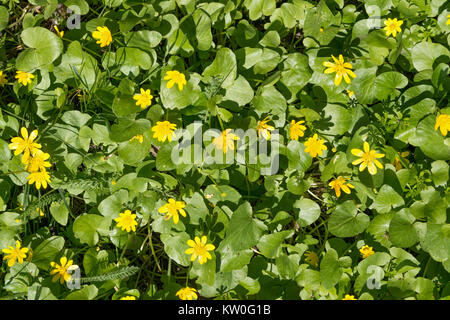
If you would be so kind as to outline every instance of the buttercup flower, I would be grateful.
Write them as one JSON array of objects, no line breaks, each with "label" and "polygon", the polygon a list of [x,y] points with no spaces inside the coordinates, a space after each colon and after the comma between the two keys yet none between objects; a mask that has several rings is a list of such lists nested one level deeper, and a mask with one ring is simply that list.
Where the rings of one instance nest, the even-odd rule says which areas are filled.
[{"label": "buttercup flower", "polygon": [[127,231],[128,232],[132,231],[135,232],[136,230],[137,223],[136,218],[136,214],[132,214],[130,210],[126,210],[124,211],[126,212],[118,214],[120,215],[119,217],[114,219],[117,223],[117,227]]},{"label": "buttercup flower", "polygon": [[447,135],[448,131],[450,131],[450,115],[445,114],[441,114],[437,117],[435,125],[435,130],[436,132],[439,127],[442,135],[445,136]]},{"label": "buttercup flower", "polygon": [[56,32],[60,38],[63,38],[64,34],[64,31],[60,31],[56,25],[55,24],[54,28]]},{"label": "buttercup flower", "polygon": [[302,124],[306,121],[300,121],[296,122],[295,120],[292,120],[290,124],[290,139],[293,140],[298,140],[299,137],[303,137],[304,136],[304,132],[306,129],[307,128],[303,125]]},{"label": "buttercup flower", "polygon": [[186,287],[186,288],[181,289],[175,294],[182,300],[195,300],[198,298],[197,291],[195,288]]},{"label": "buttercup flower", "polygon": [[207,251],[211,251],[215,249],[215,246],[211,244],[207,244],[207,238],[206,236],[202,236],[201,241],[200,238],[196,236],[193,240],[188,240],[187,243],[191,248],[189,248],[184,252],[187,254],[191,255],[191,261],[194,261],[198,258],[199,263],[201,264],[206,263],[208,259],[212,259],[212,258],[211,254]]},{"label": "buttercup flower", "polygon": [[173,130],[176,130],[176,124],[173,124],[168,121],[164,121],[162,122],[158,121],[156,125],[152,127],[152,131],[154,131],[154,133],[153,138],[157,138],[159,142],[164,142],[167,138],[170,143],[176,136]]},{"label": "buttercup flower", "polygon": [[354,91],[349,90],[347,89],[346,91],[349,97],[349,98],[353,98],[354,96]]},{"label": "buttercup flower", "polygon": [[325,74],[336,73],[334,82],[337,87],[341,82],[343,77],[347,84],[351,83],[351,78],[350,80],[349,75],[354,78],[356,78],[356,77],[355,73],[351,70],[352,68],[352,64],[344,61],[343,55],[339,55],[339,59],[338,59],[332,55],[332,57],[335,63],[329,62],[328,61],[323,63],[324,66],[328,68],[324,72]]},{"label": "buttercup flower", "polygon": [[112,36],[110,31],[106,26],[100,27],[102,26],[98,26],[94,32],[92,33],[92,37],[97,40],[96,43],[101,45],[99,46],[102,47],[109,46],[112,41]]},{"label": "buttercup flower", "polygon": [[355,295],[350,295],[346,294],[344,298],[341,300],[358,300],[353,296]]},{"label": "buttercup flower", "polygon": [[73,260],[68,260],[65,256],[60,258],[60,266],[58,263],[54,262],[50,262],[51,267],[54,268],[50,271],[50,275],[53,275],[52,280],[52,282],[56,282],[59,280],[61,285],[65,282],[64,281],[68,282],[71,278],[71,275],[67,272],[69,268],[73,263]]},{"label": "buttercup flower", "polygon": [[364,259],[375,253],[373,250],[373,248],[367,245],[365,245],[359,250],[362,255],[363,260]]},{"label": "buttercup flower", "polygon": [[212,143],[215,145],[218,150],[222,149],[224,154],[225,153],[226,153],[228,149],[233,150],[234,150],[234,141],[236,140],[240,140],[238,136],[229,132],[233,129],[227,129],[223,131],[221,135],[215,138],[214,138]]},{"label": "buttercup flower", "polygon": [[305,262],[306,262],[315,267],[318,267],[319,261],[319,259],[316,253],[312,251],[306,251],[305,253],[306,257],[305,258]]},{"label": "buttercup flower", "polygon": [[271,135],[270,131],[272,131],[275,129],[274,127],[267,124],[267,122],[271,121],[270,117],[268,115],[267,117],[260,121],[258,121],[257,126],[258,136],[261,137],[261,136],[265,138],[266,140],[270,140]]},{"label": "buttercup flower", "polygon": [[140,94],[135,94],[133,97],[134,100],[138,100],[136,102],[137,107],[138,106],[140,105],[141,109],[145,109],[147,107],[151,105],[151,101],[153,98],[153,96],[151,94],[150,89],[145,90],[142,88],[140,88]]},{"label": "buttercup flower", "polygon": [[450,25],[450,13],[448,16],[447,14],[447,19],[448,19],[446,23],[446,25]]},{"label": "buttercup flower", "polygon": [[26,170],[31,173],[39,171],[40,170],[45,172],[46,168],[51,167],[51,166],[50,162],[46,161],[50,158],[50,155],[40,150],[37,150],[32,156],[27,159],[29,161],[24,162],[22,157],[22,163],[26,164],[25,169]]},{"label": "buttercup flower", "polygon": [[134,296],[123,296],[125,297],[121,297],[120,300],[136,300],[136,297]]},{"label": "buttercup flower", "polygon": [[0,71],[0,85],[3,87],[8,81],[5,74],[3,74],[3,71]]},{"label": "buttercup flower", "polygon": [[18,240],[16,240],[16,245],[15,249],[13,246],[8,246],[8,248],[2,249],[2,253],[6,254],[3,258],[3,260],[8,260],[8,264],[7,262],[8,267],[12,267],[15,264],[16,260],[21,264],[22,264],[24,260],[29,249],[25,247],[26,248],[21,248],[21,242]]},{"label": "buttercup flower", "polygon": [[353,184],[347,183],[346,184],[346,180],[350,180],[348,178],[344,178],[341,176],[338,177],[338,178],[330,182],[329,185],[331,187],[334,189],[337,197],[340,197],[341,193],[341,190],[348,194],[350,194],[351,191],[350,188],[354,188]]},{"label": "buttercup flower", "polygon": [[16,75],[15,78],[18,79],[18,83],[20,83],[24,86],[26,86],[31,83],[34,76],[32,73],[29,73],[20,71],[16,71]]},{"label": "buttercup flower", "polygon": [[386,32],[386,36],[390,36],[392,33],[393,37],[396,37],[397,33],[402,31],[400,27],[403,23],[403,21],[401,20],[397,20],[397,18],[391,19],[392,18],[388,18],[388,19],[384,21],[385,26],[386,25],[384,29]]},{"label": "buttercup flower", "polygon": [[10,150],[15,150],[14,155],[18,155],[24,152],[22,160],[23,163],[27,163],[30,155],[36,153],[38,149],[42,147],[40,144],[33,142],[36,138],[38,134],[38,130],[33,130],[29,136],[26,127],[22,127],[21,132],[22,138],[18,137],[11,138],[11,143],[8,145]]},{"label": "buttercup flower", "polygon": [[354,155],[360,158],[352,162],[353,165],[357,165],[360,164],[359,171],[363,171],[367,167],[371,175],[375,175],[377,172],[377,167],[381,169],[383,168],[382,164],[376,158],[382,158],[386,155],[382,154],[378,154],[375,150],[370,150],[369,144],[365,141],[363,145],[364,151],[357,149],[352,149],[351,152]]},{"label": "buttercup flower", "polygon": [[399,154],[399,155],[395,157],[393,165],[394,165],[397,171],[402,169],[403,167],[401,162],[401,158],[406,164],[409,164],[409,160],[405,158],[410,154],[408,153],[410,152],[406,151]]},{"label": "buttercup flower", "polygon": [[324,144],[324,139],[319,140],[317,134],[313,134],[315,135],[311,138],[307,138],[309,139],[304,143],[305,147],[305,152],[309,153],[313,158],[317,156],[317,155],[322,156],[323,151],[328,149],[327,148]]},{"label": "buttercup flower", "polygon": [[131,142],[135,140],[136,140],[141,144],[143,143],[144,137],[144,136],[139,134],[133,137],[129,140]]},{"label": "buttercup flower", "polygon": [[167,201],[169,202],[158,209],[159,213],[166,213],[165,217],[164,215],[164,220],[168,220],[172,217],[173,217],[173,221],[176,225],[177,224],[179,220],[179,214],[180,214],[184,217],[186,217],[186,213],[184,209],[182,209],[186,206],[184,201],[176,201],[175,199],[171,198]]},{"label": "buttercup flower", "polygon": [[171,88],[172,88],[174,84],[178,84],[178,88],[181,92],[183,90],[183,86],[187,84],[186,79],[184,74],[179,72],[179,71],[174,70],[176,71],[167,71],[165,76],[164,79],[165,80],[169,80],[167,83],[166,87],[170,89]]},{"label": "buttercup flower", "polygon": [[41,171],[34,172],[29,174],[27,178],[29,180],[28,183],[31,184],[35,183],[35,186],[37,190],[39,190],[41,186],[45,189],[47,188],[47,182],[51,182],[50,177],[50,176],[46,170]]}]

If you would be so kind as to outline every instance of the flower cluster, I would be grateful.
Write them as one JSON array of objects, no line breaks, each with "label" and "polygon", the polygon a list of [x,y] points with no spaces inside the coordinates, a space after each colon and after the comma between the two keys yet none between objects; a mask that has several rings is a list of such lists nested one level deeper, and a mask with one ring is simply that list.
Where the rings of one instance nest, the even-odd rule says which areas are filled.
[{"label": "flower cluster", "polygon": [[42,186],[45,190],[47,187],[47,183],[51,182],[49,173],[47,172],[47,168],[51,167],[51,163],[47,161],[51,156],[41,150],[42,146],[34,140],[38,137],[38,130],[33,130],[29,135],[27,129],[22,126],[21,131],[22,137],[15,137],[11,139],[11,142],[8,149],[15,150],[14,155],[16,156],[23,153],[21,161],[25,166],[25,170],[29,172],[27,179],[29,184],[35,183],[35,187],[39,190]]}]

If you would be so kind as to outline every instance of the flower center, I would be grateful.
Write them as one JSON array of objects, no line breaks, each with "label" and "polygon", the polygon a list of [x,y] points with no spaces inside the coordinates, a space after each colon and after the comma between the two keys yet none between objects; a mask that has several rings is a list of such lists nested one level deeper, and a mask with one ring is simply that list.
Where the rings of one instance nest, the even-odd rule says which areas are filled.
[{"label": "flower center", "polygon": [[204,256],[206,254],[207,250],[206,251],[206,246],[202,245],[196,245],[194,248],[194,252],[199,256]]}]

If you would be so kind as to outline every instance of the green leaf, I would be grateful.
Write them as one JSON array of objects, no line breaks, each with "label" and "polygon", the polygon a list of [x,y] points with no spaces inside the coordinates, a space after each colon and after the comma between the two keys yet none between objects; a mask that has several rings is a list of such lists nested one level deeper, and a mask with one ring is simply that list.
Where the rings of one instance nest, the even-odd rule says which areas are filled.
[{"label": "green leaf", "polygon": [[173,235],[165,233],[166,234],[161,234],[161,240],[164,244],[164,248],[167,255],[177,263],[183,266],[189,266],[190,262],[190,255],[186,254],[184,250],[188,249],[187,242],[190,238],[188,234],[184,232],[180,232]]},{"label": "green leaf", "polygon": [[415,220],[414,216],[407,210],[402,210],[399,212],[395,213],[390,223],[389,230],[389,234],[390,240],[392,244],[399,247],[404,248],[410,247],[415,244],[418,240],[417,232],[413,224]]},{"label": "green leaf", "polygon": [[85,214],[87,215],[78,216],[75,220],[73,226],[73,231],[76,237],[82,242],[92,246],[96,245],[99,239],[99,235],[107,235],[109,232],[109,228],[111,223],[111,219],[103,216],[92,214]]},{"label": "green leaf", "polygon": [[359,213],[352,199],[345,202],[337,206],[335,210],[331,215],[328,221],[329,232],[336,236],[341,237],[352,237],[364,231],[368,226],[370,222],[370,217],[360,211]]},{"label": "green leaf", "polygon": [[448,184],[449,178],[449,166],[446,161],[439,160],[438,161],[434,161],[431,165],[431,169],[433,182],[435,186],[444,186]]},{"label": "green leaf", "polygon": [[228,246],[230,247],[232,251],[237,252],[242,250],[249,249],[258,243],[263,231],[268,228],[259,220],[252,218],[252,208],[248,202],[243,202],[233,214],[226,229],[226,234],[224,240],[220,243],[220,248]]},{"label": "green leaf", "polygon": [[337,252],[333,249],[329,249],[325,254],[320,263],[320,281],[322,285],[325,289],[331,289],[334,285],[338,283],[341,277],[343,272],[340,266]]},{"label": "green leaf", "polygon": [[227,88],[233,85],[237,73],[237,69],[236,58],[232,50],[228,48],[222,48],[217,51],[216,56],[213,62],[203,71],[202,76],[208,79],[208,77],[217,77],[220,79],[221,87],[223,88]]},{"label": "green leaf", "polygon": [[7,27],[8,25],[9,18],[9,14],[8,9],[2,6],[0,6],[0,31],[1,31]]},{"label": "green leaf", "polygon": [[428,69],[433,69],[433,64],[435,60],[441,56],[446,56],[446,61],[450,60],[450,51],[446,48],[440,44],[436,43],[428,42],[420,42],[414,46],[411,50],[411,60],[413,64],[417,71],[422,71]]},{"label": "green leaf", "polygon": [[66,296],[65,300],[92,300],[96,297],[98,293],[98,288],[94,285],[88,285],[83,288],[70,293]]},{"label": "green leaf", "polygon": [[37,247],[33,249],[33,256],[32,260],[35,265],[42,269],[47,270],[50,268],[50,262],[58,261],[59,256],[64,247],[65,241],[63,237],[59,236],[53,236],[41,242]]},{"label": "green leaf", "polygon": [[408,84],[408,80],[405,76],[398,72],[390,71],[392,72],[387,72],[383,73],[376,77],[375,84],[375,92],[377,99],[382,100],[386,99],[398,89],[404,88]]},{"label": "green leaf", "polygon": [[391,186],[387,185],[383,185],[377,195],[373,203],[369,208],[377,210],[380,213],[385,213],[389,212],[392,208],[396,208],[404,205],[404,200]]},{"label": "green leaf", "polygon": [[299,210],[297,220],[302,228],[310,225],[316,221],[319,218],[320,214],[320,208],[318,204],[312,200],[307,198],[303,198],[299,200],[298,200],[294,203],[293,207]]},{"label": "green leaf", "polygon": [[281,254],[281,250],[282,244],[285,239],[290,238],[294,233],[293,229],[288,231],[282,231],[275,233],[262,236],[257,245],[260,251],[265,257],[270,258],[276,258]]},{"label": "green leaf", "polygon": [[60,224],[64,226],[67,224],[69,211],[65,203],[63,202],[53,202],[50,207],[50,212],[54,219]]},{"label": "green leaf", "polygon": [[450,253],[450,224],[439,224],[427,223],[427,228],[425,238],[422,243],[423,249],[429,253],[434,260],[439,262],[443,262],[449,259]]}]

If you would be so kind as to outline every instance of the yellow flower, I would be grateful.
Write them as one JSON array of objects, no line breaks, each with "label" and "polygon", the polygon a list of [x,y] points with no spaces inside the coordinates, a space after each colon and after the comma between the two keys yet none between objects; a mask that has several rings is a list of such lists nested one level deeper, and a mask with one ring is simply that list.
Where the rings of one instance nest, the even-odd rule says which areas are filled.
[{"label": "yellow flower", "polygon": [[397,18],[391,19],[392,18],[388,18],[388,19],[384,21],[385,26],[386,25],[384,29],[386,32],[386,36],[390,36],[392,33],[393,37],[396,37],[397,33],[402,31],[400,27],[403,23],[403,21],[401,20],[397,20]]},{"label": "yellow flower", "polygon": [[120,215],[119,217],[114,219],[117,223],[117,227],[127,231],[128,232],[132,231],[135,232],[136,230],[137,223],[136,218],[136,214],[132,214],[130,210],[126,210],[124,211],[126,212],[118,214]]},{"label": "yellow flower", "polygon": [[27,163],[30,155],[36,153],[42,146],[34,141],[38,134],[38,130],[33,130],[29,136],[26,127],[21,127],[21,134],[23,138],[17,137],[12,138],[8,149],[15,150],[14,155],[18,155],[24,152],[22,160],[23,163]]},{"label": "yellow flower", "polygon": [[349,90],[347,89],[346,91],[349,97],[349,98],[353,98],[354,96],[354,91]]},{"label": "yellow flower", "polygon": [[142,88],[140,88],[140,94],[135,94],[133,97],[134,100],[138,100],[136,102],[137,107],[138,106],[140,105],[141,109],[145,109],[147,107],[151,105],[151,100],[154,98],[152,97],[150,89],[145,90]]},{"label": "yellow flower", "polygon": [[38,212],[40,217],[44,216],[44,212],[39,208],[36,208],[36,212]]},{"label": "yellow flower", "polygon": [[207,251],[211,251],[215,249],[215,246],[211,244],[207,244],[207,238],[206,236],[202,236],[201,241],[200,238],[196,236],[193,241],[192,239],[188,240],[187,243],[191,248],[189,248],[184,252],[187,254],[193,255],[191,257],[191,261],[197,260],[197,256],[200,264],[206,263],[208,259],[212,259],[212,258],[211,254]]},{"label": "yellow flower", "polygon": [[45,172],[46,168],[51,167],[51,164],[47,161],[50,157],[50,155],[40,150],[37,150],[28,160],[27,162],[24,162],[24,159],[22,157],[22,162],[26,165],[24,169],[31,173],[39,171],[40,170]]},{"label": "yellow flower", "polygon": [[395,157],[393,165],[394,165],[397,171],[403,168],[401,161],[401,157],[405,163],[408,164],[409,164],[409,160],[405,158],[409,155],[409,152],[407,151],[400,153],[399,156],[397,156]]},{"label": "yellow flower", "polygon": [[54,262],[50,262],[51,267],[54,268],[50,271],[50,275],[53,275],[52,280],[52,282],[56,282],[59,280],[61,285],[65,282],[64,281],[68,282],[71,278],[71,275],[67,272],[69,268],[73,263],[73,260],[68,260],[65,256],[60,258],[60,266],[58,263]]},{"label": "yellow flower", "polygon": [[158,209],[159,213],[166,213],[165,217],[164,215],[164,220],[168,220],[172,217],[173,217],[173,221],[176,225],[177,224],[179,220],[179,214],[180,214],[184,217],[186,217],[186,213],[184,209],[182,209],[186,206],[184,201],[175,201],[175,199],[171,198],[167,201],[169,202]]},{"label": "yellow flower", "polygon": [[212,143],[215,145],[218,150],[222,149],[224,154],[225,153],[226,153],[228,149],[233,150],[234,150],[234,142],[235,140],[239,140],[239,137],[232,133],[229,132],[233,129],[227,129],[223,131],[221,135],[215,138],[214,138]]},{"label": "yellow flower", "polygon": [[0,85],[3,87],[8,81],[5,74],[3,74],[3,71],[0,71]]},{"label": "yellow flower", "polygon": [[448,131],[450,131],[450,115],[445,114],[441,114],[437,117],[435,125],[435,132],[440,126],[440,131],[443,136],[446,136]]},{"label": "yellow flower", "polygon": [[365,141],[363,145],[364,151],[357,149],[352,149],[351,152],[354,155],[360,158],[352,162],[353,165],[357,165],[360,164],[359,171],[363,171],[367,167],[371,175],[375,175],[377,172],[377,167],[381,169],[383,168],[382,164],[376,158],[382,158],[386,155],[382,154],[377,154],[375,150],[370,150],[369,144]]},{"label": "yellow flower", "polygon": [[179,290],[176,294],[181,300],[195,300],[198,298],[197,291],[195,288],[191,288],[187,286],[188,287]]},{"label": "yellow flower", "polygon": [[15,78],[18,79],[18,83],[20,83],[24,86],[25,86],[31,83],[31,81],[34,77],[35,76],[31,73],[24,72],[20,71],[16,71],[16,74]]},{"label": "yellow flower", "polygon": [[152,127],[152,131],[156,132],[153,134],[153,138],[157,138],[159,142],[164,142],[167,138],[170,143],[176,136],[173,130],[176,130],[176,124],[171,123],[168,121],[164,121],[162,122],[158,121],[156,125]]},{"label": "yellow flower", "polygon": [[119,299],[121,300],[136,300],[136,297],[134,296],[125,296],[121,298]]},{"label": "yellow flower", "polygon": [[168,89],[172,88],[174,84],[177,84],[180,91],[184,90],[183,89],[183,86],[187,84],[184,74],[179,72],[175,70],[176,71],[167,71],[165,76],[164,79],[165,80],[169,80],[166,86]]},{"label": "yellow flower", "polygon": [[46,170],[41,170],[43,171],[34,172],[29,174],[27,178],[29,180],[28,183],[31,184],[35,183],[35,186],[37,190],[39,190],[41,186],[45,189],[47,188],[47,182],[51,182],[50,177],[50,176]]},{"label": "yellow flower", "polygon": [[23,263],[24,258],[26,258],[26,253],[27,253],[29,249],[25,247],[26,248],[21,248],[21,242],[18,240],[16,240],[16,245],[15,249],[13,246],[8,246],[8,248],[2,249],[2,253],[6,254],[3,258],[3,260],[8,260],[8,266],[11,267],[15,264],[16,260],[21,264]]},{"label": "yellow flower", "polygon": [[56,32],[60,38],[63,38],[64,34],[64,31],[59,31],[58,27],[56,26],[54,26],[54,28]]},{"label": "yellow flower", "polygon": [[347,84],[351,83],[351,78],[350,80],[349,75],[354,78],[356,78],[356,76],[352,70],[352,64],[344,61],[343,55],[339,55],[339,59],[338,59],[332,55],[332,57],[335,63],[329,62],[328,61],[323,63],[324,66],[328,68],[324,72],[325,74],[336,73],[334,82],[337,87],[341,82],[343,77]]},{"label": "yellow flower", "polygon": [[318,267],[319,261],[319,259],[316,253],[312,251],[306,251],[305,254],[306,254],[305,261],[306,262],[315,267]]},{"label": "yellow flower", "polygon": [[368,246],[369,245],[365,245],[359,250],[362,255],[363,260],[364,259],[374,254],[373,248]]},{"label": "yellow flower", "polygon": [[341,176],[338,177],[338,178],[330,182],[329,185],[331,187],[334,189],[337,197],[340,197],[341,193],[341,190],[348,194],[350,194],[351,191],[350,188],[354,188],[353,184],[347,183],[346,184],[346,180],[350,180],[348,178],[344,178]]},{"label": "yellow flower", "polygon": [[267,122],[271,121],[270,117],[268,115],[266,118],[262,120],[257,123],[258,136],[263,137],[267,140],[270,140],[271,135],[270,131],[272,131],[275,129],[274,127],[267,124]]},{"label": "yellow flower", "polygon": [[344,298],[341,300],[358,300],[353,296],[355,295],[350,295],[346,294]]},{"label": "yellow flower", "polygon": [[118,183],[114,180],[112,180],[111,183],[113,186],[117,184]]},{"label": "yellow flower", "polygon": [[102,27],[98,26],[96,30],[96,31],[93,32],[92,35],[93,38],[99,40],[95,43],[100,44],[100,47],[110,46],[109,45],[112,41],[112,36],[110,30],[105,26]]},{"label": "yellow flower", "polygon": [[144,136],[139,134],[135,136],[130,139],[130,142],[135,141],[133,140],[137,140],[141,145],[143,143],[144,137]]},{"label": "yellow flower", "polygon": [[447,19],[446,25],[450,25],[450,14],[448,14],[447,17],[448,21]]},{"label": "yellow flower", "polygon": [[304,136],[304,132],[306,129],[306,127],[302,125],[305,121],[300,121],[296,122],[295,120],[292,120],[290,124],[290,139],[293,140],[298,140],[299,137],[303,137]]},{"label": "yellow flower", "polygon": [[324,139],[319,140],[317,134],[313,134],[315,135],[311,138],[307,138],[309,139],[304,143],[305,147],[306,147],[304,151],[308,153],[310,153],[311,157],[316,157],[317,155],[322,156],[323,151],[328,149],[327,148],[324,144]]}]

